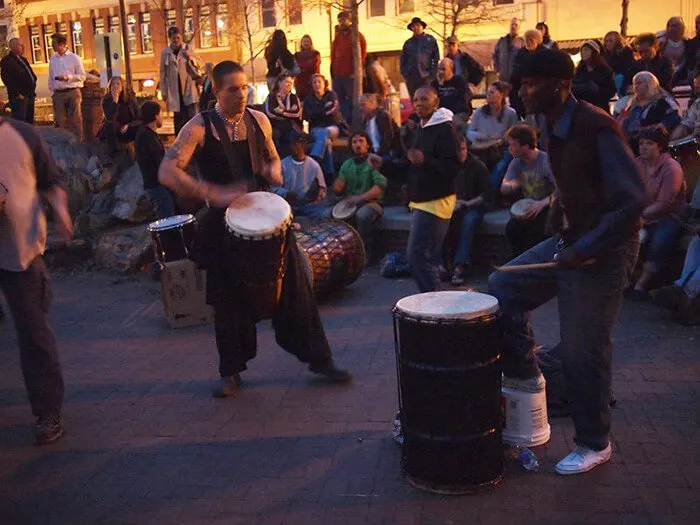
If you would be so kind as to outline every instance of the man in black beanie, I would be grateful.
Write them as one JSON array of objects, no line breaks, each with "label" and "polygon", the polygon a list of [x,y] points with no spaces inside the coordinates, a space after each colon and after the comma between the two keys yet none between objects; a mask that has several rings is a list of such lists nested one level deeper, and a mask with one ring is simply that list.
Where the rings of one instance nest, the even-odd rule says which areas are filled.
[{"label": "man in black beanie", "polygon": [[558,297],[563,370],[571,415],[574,423],[576,448],[556,465],[556,472],[566,475],[585,472],[610,459],[612,331],[621,303],[623,291],[638,254],[640,218],[646,199],[641,173],[617,123],[601,110],[587,103],[577,101],[571,94],[571,81],[574,69],[570,56],[560,51],[542,49],[524,58],[521,69],[522,83],[519,93],[529,114],[545,114],[548,126],[550,162],[558,189],[551,207],[550,225],[553,236],[509,262],[507,266],[557,261],[557,269],[493,273],[489,278],[490,292],[499,299],[505,322],[503,370],[505,386],[526,391],[540,391],[545,385],[535,354],[537,346],[529,323],[530,312],[554,297]]}]

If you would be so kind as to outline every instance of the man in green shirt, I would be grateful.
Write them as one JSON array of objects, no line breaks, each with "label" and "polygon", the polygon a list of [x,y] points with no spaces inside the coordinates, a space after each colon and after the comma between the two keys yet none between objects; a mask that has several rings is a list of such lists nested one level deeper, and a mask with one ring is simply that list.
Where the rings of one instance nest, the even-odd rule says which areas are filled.
[{"label": "man in green shirt", "polygon": [[370,260],[373,226],[379,219],[384,211],[380,201],[387,187],[387,179],[367,162],[371,143],[366,131],[355,131],[350,138],[351,146],[354,156],[343,163],[333,187],[334,192],[338,195],[345,196],[345,201],[358,207],[355,216],[357,228],[365,244],[366,258]]}]

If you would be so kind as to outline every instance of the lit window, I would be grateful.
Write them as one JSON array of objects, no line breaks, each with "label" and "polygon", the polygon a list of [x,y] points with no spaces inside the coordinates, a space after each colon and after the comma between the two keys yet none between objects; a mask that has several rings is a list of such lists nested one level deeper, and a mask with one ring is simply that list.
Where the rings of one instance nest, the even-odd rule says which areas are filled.
[{"label": "lit window", "polygon": [[261,0],[261,10],[262,26],[266,28],[269,27],[274,27],[278,24],[276,23],[275,4],[275,0]]},{"label": "lit window", "polygon": [[184,36],[187,43],[191,42],[194,35],[194,26],[193,9],[190,7],[185,10],[184,25]]},{"label": "lit window", "polygon": [[104,19],[102,18],[96,18],[94,19],[93,20],[94,30],[94,34],[104,34],[105,32],[105,26]]},{"label": "lit window", "polygon": [[75,21],[71,23],[72,25],[72,34],[73,48],[73,52],[81,58],[84,58],[84,51],[82,33],[82,25],[80,21]]},{"label": "lit window", "polygon": [[140,13],[141,27],[141,35],[142,53],[152,53],[153,49],[151,27],[151,20],[150,13]]},{"label": "lit window", "polygon": [[370,16],[372,17],[385,16],[386,12],[385,0],[370,0]]},{"label": "lit window", "polygon": [[121,30],[120,29],[120,20],[119,16],[110,16],[109,19],[109,31],[112,32],[117,33],[119,34]]},{"label": "lit window", "polygon": [[298,25],[302,24],[302,0],[287,0],[287,4],[288,22],[291,25]]},{"label": "lit window", "polygon": [[410,13],[415,11],[415,1],[413,0],[398,0],[398,7],[399,13]]},{"label": "lit window", "polygon": [[56,33],[56,28],[55,24],[44,24],[42,28],[43,29],[44,39],[46,50],[46,54],[47,62],[55,54],[54,49],[53,51],[51,36]]},{"label": "lit window", "polygon": [[130,14],[127,17],[127,31],[129,54],[138,54],[137,41],[136,15]]},{"label": "lit window", "polygon": [[227,10],[227,4],[218,4],[217,9],[216,23],[217,39],[217,45],[220,47],[229,47],[229,26]]},{"label": "lit window", "polygon": [[177,26],[177,13],[175,9],[171,9],[166,11],[166,24],[167,28]]},{"label": "lit window", "polygon": [[33,63],[39,63],[44,62],[45,58],[39,26],[30,26],[30,37]]},{"label": "lit window", "polygon": [[200,48],[211,48],[213,45],[213,34],[211,20],[211,9],[207,6],[202,6],[199,11],[199,21],[200,43]]}]

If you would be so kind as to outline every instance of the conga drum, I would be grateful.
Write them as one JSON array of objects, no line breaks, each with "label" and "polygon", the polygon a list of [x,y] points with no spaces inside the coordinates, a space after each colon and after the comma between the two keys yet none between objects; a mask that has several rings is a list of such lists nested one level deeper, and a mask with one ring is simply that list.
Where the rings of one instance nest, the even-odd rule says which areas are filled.
[{"label": "conga drum", "polygon": [[468,291],[445,291],[413,295],[399,300],[393,310],[399,391],[400,424],[403,437],[402,468],[409,482],[419,488],[435,493],[461,494],[496,485],[502,478],[504,463],[502,438],[501,385],[501,366],[500,357],[502,338],[498,300],[490,295]]},{"label": "conga drum", "polygon": [[349,203],[347,200],[342,200],[333,207],[332,212],[332,217],[337,220],[347,222],[354,225],[354,218],[357,211],[357,205]]},{"label": "conga drum", "polygon": [[188,259],[195,234],[196,228],[196,220],[194,216],[190,214],[172,216],[152,222],[148,226],[148,230],[151,236],[152,242],[154,249],[156,260],[162,264],[167,262]]},{"label": "conga drum", "polygon": [[529,198],[525,198],[517,201],[511,206],[510,211],[511,216],[515,219],[521,221],[527,221],[526,212],[534,203],[535,205],[535,200]]},{"label": "conga drum", "polygon": [[359,277],[365,266],[365,251],[364,244],[360,235],[353,227],[343,221],[326,221],[305,230],[295,232],[298,245],[303,255],[314,294],[317,298],[321,298],[352,283]]},{"label": "conga drum", "polygon": [[231,272],[240,283],[243,291],[248,297],[248,302],[251,306],[251,317],[258,319],[272,318],[279,300],[285,268],[284,256],[288,232],[292,223],[292,210],[286,201],[276,194],[260,191],[244,194],[233,201],[225,211],[225,226],[229,233],[231,248]]}]

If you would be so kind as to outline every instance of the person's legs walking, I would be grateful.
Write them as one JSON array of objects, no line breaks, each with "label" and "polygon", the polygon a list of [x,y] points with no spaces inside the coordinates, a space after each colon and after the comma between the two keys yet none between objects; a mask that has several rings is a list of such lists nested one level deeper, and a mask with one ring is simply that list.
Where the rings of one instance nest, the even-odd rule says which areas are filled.
[{"label": "person's legs walking", "polygon": [[439,287],[439,270],[440,256],[444,239],[448,230],[450,221],[446,219],[442,219],[430,213],[415,208],[411,213],[411,223],[407,248],[407,258],[413,277],[421,292],[436,291]]}]

